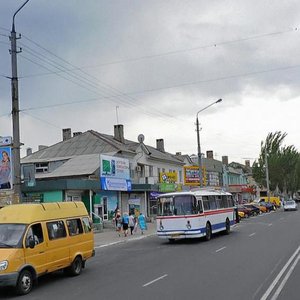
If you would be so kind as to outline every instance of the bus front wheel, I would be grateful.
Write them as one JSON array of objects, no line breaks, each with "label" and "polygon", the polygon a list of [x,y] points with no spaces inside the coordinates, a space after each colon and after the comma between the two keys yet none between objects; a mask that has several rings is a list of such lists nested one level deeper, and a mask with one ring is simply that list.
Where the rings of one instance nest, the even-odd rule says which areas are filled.
[{"label": "bus front wheel", "polygon": [[206,223],[206,231],[205,240],[208,241],[211,239],[212,234],[211,227],[210,223]]}]

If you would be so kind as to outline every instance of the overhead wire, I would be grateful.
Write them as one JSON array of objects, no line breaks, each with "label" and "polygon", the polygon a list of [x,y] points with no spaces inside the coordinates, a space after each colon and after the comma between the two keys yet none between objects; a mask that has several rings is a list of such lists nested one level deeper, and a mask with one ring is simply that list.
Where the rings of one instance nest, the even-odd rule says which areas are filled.
[{"label": "overhead wire", "polygon": [[[127,94],[120,91],[102,82],[101,84],[106,86],[104,91],[101,93],[114,93],[112,96],[100,95],[108,99],[114,99],[122,97],[127,97],[127,100],[123,98],[115,101],[119,103],[124,105],[131,106],[134,110],[138,104],[137,99],[127,96]],[[85,83],[97,89],[100,88],[104,88],[99,86],[98,82],[94,82],[90,80],[83,76],[76,74],[72,73],[62,65],[58,63],[59,67],[56,66],[56,62],[47,58],[46,57],[47,63],[60,70],[62,70],[70,76],[74,78],[76,77],[78,80],[85,81]],[[153,108],[151,112],[145,110],[144,108],[140,108],[139,110],[143,109],[143,113],[156,117],[165,118],[166,116],[170,118],[176,118],[168,114],[164,113],[160,111]],[[45,55],[39,53],[27,46],[28,50],[36,54],[31,53],[31,55],[45,57]],[[98,79],[85,72],[79,68],[77,69],[87,75],[94,80],[98,80]],[[61,58],[61,60],[73,66],[72,64]],[[92,92],[99,94],[98,90]],[[56,57],[59,58],[56,54],[52,54]],[[52,52],[48,50],[46,51],[52,53]],[[55,74],[59,76],[62,74]],[[38,45],[35,41],[34,44]],[[42,49],[46,49],[43,46]],[[156,111],[155,113],[152,111]],[[66,79],[65,77],[62,78]]]},{"label": "overhead wire", "polygon": [[[26,39],[55,57],[74,68],[73,70],[77,70],[81,72],[86,76],[87,76],[96,82],[97,87],[99,87],[99,82],[102,86],[101,85],[101,89],[104,84],[104,88],[110,93],[115,93],[113,97],[125,97],[129,100],[127,100],[127,104],[129,103],[128,102],[135,107],[137,105],[139,105],[136,99],[128,95],[128,93],[125,93],[108,84],[101,81],[97,78],[84,71],[81,67],[78,67],[64,59],[60,57],[56,54],[35,42],[30,39],[26,36],[25,35],[25,39]],[[161,117],[166,117],[178,119],[178,118],[162,112],[156,109],[157,108],[152,108],[151,111],[152,116],[153,114],[153,110],[158,115],[163,116]],[[67,72],[72,71],[69,69],[67,69]]]}]

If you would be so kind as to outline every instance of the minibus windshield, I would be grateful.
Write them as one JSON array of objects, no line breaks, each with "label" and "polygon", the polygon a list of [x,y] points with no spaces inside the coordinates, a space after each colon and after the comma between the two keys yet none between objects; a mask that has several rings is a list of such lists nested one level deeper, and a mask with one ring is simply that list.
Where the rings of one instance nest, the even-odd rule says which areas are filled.
[{"label": "minibus windshield", "polygon": [[0,224],[0,248],[12,248],[17,247],[24,233],[26,226],[25,224]]}]

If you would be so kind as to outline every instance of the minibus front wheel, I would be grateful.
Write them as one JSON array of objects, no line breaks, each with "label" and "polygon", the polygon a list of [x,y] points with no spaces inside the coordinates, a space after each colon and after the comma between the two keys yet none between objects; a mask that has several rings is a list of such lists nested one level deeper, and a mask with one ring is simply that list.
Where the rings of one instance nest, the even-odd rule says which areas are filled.
[{"label": "minibus front wheel", "polygon": [[83,262],[81,256],[77,256],[73,261],[70,267],[66,268],[66,272],[71,276],[76,276],[80,274],[82,270],[83,264]]},{"label": "minibus front wheel", "polygon": [[25,295],[29,293],[32,289],[33,285],[33,275],[31,271],[27,269],[26,269],[22,271],[21,272],[18,279],[16,287],[16,293],[19,295]]}]

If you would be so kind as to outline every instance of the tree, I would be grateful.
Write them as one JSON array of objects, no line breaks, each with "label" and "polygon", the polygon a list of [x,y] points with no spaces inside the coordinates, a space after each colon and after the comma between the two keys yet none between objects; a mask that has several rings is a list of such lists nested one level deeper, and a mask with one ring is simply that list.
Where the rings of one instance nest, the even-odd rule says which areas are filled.
[{"label": "tree", "polygon": [[282,144],[287,134],[279,131],[274,133],[269,133],[265,142],[261,142],[261,152],[257,162],[256,160],[253,165],[253,175],[257,183],[263,186],[266,186],[266,158],[268,162],[269,178],[270,189],[274,191],[277,188],[286,194],[296,192],[300,187],[300,155],[297,151],[294,146],[286,146],[282,147]]}]

